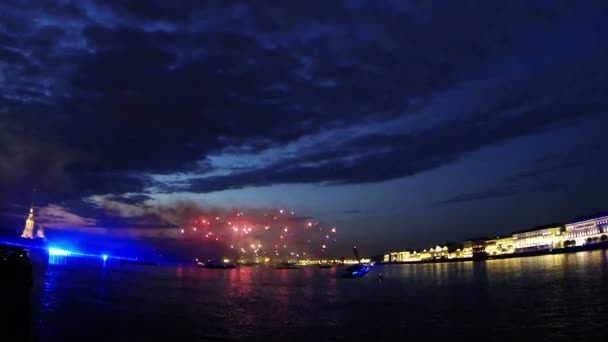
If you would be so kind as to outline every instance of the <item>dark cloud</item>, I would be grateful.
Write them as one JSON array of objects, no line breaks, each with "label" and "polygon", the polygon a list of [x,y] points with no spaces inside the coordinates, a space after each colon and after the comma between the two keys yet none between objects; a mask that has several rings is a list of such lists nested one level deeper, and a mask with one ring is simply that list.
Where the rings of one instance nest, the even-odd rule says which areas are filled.
[{"label": "dark cloud", "polygon": [[577,168],[587,167],[594,164],[608,157],[608,145],[604,144],[595,144],[597,145],[588,146],[583,150],[578,149],[569,153],[562,152],[558,155],[554,154],[540,158],[535,161],[535,165],[528,170],[508,177],[504,180],[511,182],[521,182],[538,180],[545,176]]},{"label": "dark cloud", "polygon": [[543,192],[553,192],[563,190],[563,185],[558,183],[541,183],[543,184],[526,185],[518,184],[504,185],[481,191],[466,193],[447,198],[434,203],[436,205],[446,205],[466,202],[491,200],[520,195],[528,195],[532,193]]},{"label": "dark cloud", "polygon": [[151,200],[153,198],[149,196],[144,194],[132,194],[130,195],[112,195],[107,198],[109,200],[116,202],[132,205],[142,205],[147,201]]},{"label": "dark cloud", "polygon": [[[420,173],[452,162],[479,148],[607,111],[606,53],[590,34],[586,45],[555,53],[553,37],[565,30],[583,30],[579,24],[594,25],[605,11],[601,3],[574,4],[557,2],[549,5],[532,2],[444,4],[440,7],[416,1],[300,2],[280,5],[273,2],[113,1],[11,1],[0,3],[0,130],[0,184],[14,192],[37,184],[53,196],[40,201],[51,202],[76,200],[93,195],[112,194],[119,203],[142,204],[147,195],[122,196],[126,193],[142,194],[151,189],[205,192],[281,183],[345,184],[379,182]],[[210,162],[210,157],[243,151],[251,156],[271,148],[282,148],[293,143],[296,151],[280,153],[264,164],[225,171]],[[536,50],[526,54],[533,47],[544,56],[558,56],[540,66],[529,62]],[[298,147],[302,142],[324,134],[336,139],[309,147]],[[185,176],[178,182],[159,182],[152,174]],[[452,104],[447,108],[432,105],[444,98]],[[339,131],[350,127],[355,132],[343,138]],[[407,118],[426,123],[411,126]],[[472,89],[461,98],[455,92]],[[525,73],[511,72],[517,68],[527,68]],[[384,122],[384,129],[368,129]]]},{"label": "dark cloud", "polygon": [[409,133],[380,133],[350,140],[342,145],[333,146],[328,150],[279,161],[266,167],[228,175],[191,180],[188,190],[206,192],[253,185],[267,185],[275,183],[294,183],[323,182],[335,184],[378,182],[423,172],[452,162],[477,149],[516,137],[537,133],[550,128],[598,115],[605,115],[608,104],[601,94],[608,91],[608,83],[589,81],[590,73],[597,79],[606,79],[605,69],[598,69],[606,50],[594,51],[592,54],[574,63],[570,61],[531,73],[522,78],[509,79],[495,87],[482,90],[483,98],[475,109],[458,119]]},{"label": "dark cloud", "polygon": [[433,203],[436,205],[446,205],[466,202],[497,199],[521,195],[528,195],[533,193],[562,191],[567,190],[569,186],[568,181],[547,181],[549,177],[576,169],[589,167],[602,162],[608,155],[608,145],[602,143],[596,144],[586,145],[581,148],[566,151],[562,151],[558,154],[551,154],[536,159],[529,165],[529,169],[504,178],[501,183],[491,188],[477,191],[459,194]]}]

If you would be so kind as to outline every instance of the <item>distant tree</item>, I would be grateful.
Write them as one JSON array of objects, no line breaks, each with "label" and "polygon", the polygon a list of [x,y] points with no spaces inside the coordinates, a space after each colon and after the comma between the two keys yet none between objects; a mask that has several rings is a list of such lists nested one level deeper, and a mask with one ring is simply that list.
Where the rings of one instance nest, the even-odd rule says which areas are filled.
[{"label": "distant tree", "polygon": [[597,237],[593,237],[592,239],[594,243],[598,241],[599,241],[599,237],[595,236]]},{"label": "distant tree", "polygon": [[588,244],[591,244],[593,240],[590,236],[589,238],[586,239],[588,240],[586,240]]},{"label": "distant tree", "polygon": [[608,236],[606,235],[602,235],[600,238],[601,241],[604,242],[608,240]]}]

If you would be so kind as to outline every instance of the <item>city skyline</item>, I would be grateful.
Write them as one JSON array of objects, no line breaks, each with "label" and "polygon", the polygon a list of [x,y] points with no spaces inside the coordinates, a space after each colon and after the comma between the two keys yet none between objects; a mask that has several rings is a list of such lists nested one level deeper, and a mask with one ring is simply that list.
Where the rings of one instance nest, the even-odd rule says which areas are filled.
[{"label": "city skyline", "polygon": [[418,248],[446,241],[459,241],[478,236],[504,235],[553,222],[569,223],[580,217],[608,211],[606,204],[608,153],[605,130],[608,125],[608,70],[604,65],[608,55],[604,37],[608,29],[606,4],[597,0],[581,3],[518,1],[507,4],[432,4],[396,1],[299,2],[286,6],[268,3],[201,3],[178,9],[159,3],[89,1],[71,3],[50,1],[39,7],[35,2],[0,4],[0,108],[0,235],[21,234],[29,206],[32,186],[36,186],[36,219],[48,237],[69,233],[114,238],[164,240],[169,248],[180,249],[178,229],[198,214],[226,214],[235,210],[259,212],[283,209],[338,229],[336,248],[345,256],[356,243],[364,255],[376,255],[410,246]]}]

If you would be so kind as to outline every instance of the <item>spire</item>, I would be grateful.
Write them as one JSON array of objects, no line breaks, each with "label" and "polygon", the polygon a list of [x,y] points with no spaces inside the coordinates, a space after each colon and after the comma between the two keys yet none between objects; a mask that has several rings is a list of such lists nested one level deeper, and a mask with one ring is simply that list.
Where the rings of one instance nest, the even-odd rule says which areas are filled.
[{"label": "spire", "polygon": [[32,191],[32,196],[30,209],[29,214],[26,220],[24,229],[21,235],[22,238],[30,239],[34,238],[33,234],[35,221],[34,220],[34,195],[36,190],[35,186]]},{"label": "spire", "polygon": [[35,223],[34,219],[34,215],[33,208],[30,208],[30,211],[25,223],[25,226],[21,236],[22,238],[31,239],[33,238],[34,223]]}]

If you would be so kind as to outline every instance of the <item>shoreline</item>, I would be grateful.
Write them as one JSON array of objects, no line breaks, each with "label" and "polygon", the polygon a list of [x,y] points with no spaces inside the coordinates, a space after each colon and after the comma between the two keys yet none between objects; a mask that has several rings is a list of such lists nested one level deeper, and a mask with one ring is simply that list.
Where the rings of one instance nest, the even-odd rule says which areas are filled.
[{"label": "shoreline", "polygon": [[484,261],[500,259],[522,258],[527,257],[548,255],[576,253],[578,252],[608,249],[608,242],[601,242],[589,245],[566,247],[555,249],[548,249],[516,253],[508,254],[494,255],[477,258],[472,257],[447,259],[434,259],[413,261],[395,262],[379,262],[376,264],[387,265],[421,264],[438,263],[448,263],[474,261]]}]

